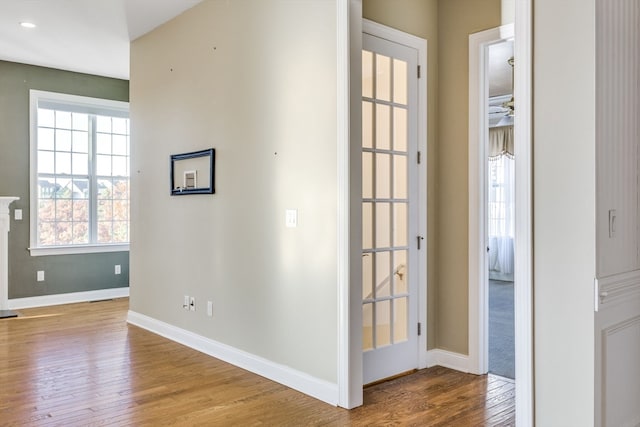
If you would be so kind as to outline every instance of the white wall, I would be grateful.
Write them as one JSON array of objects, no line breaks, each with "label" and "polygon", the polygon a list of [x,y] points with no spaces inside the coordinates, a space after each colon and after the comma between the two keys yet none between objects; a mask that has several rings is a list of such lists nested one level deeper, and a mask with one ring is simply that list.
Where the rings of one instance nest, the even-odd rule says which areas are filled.
[{"label": "white wall", "polygon": [[[337,272],[336,35],[335,0],[286,1],[282,0],[206,1],[131,44],[132,189],[131,310],[328,382],[337,382]],[[215,195],[169,196],[169,155],[208,148],[216,148]],[[298,228],[285,228],[286,208],[298,209]],[[196,313],[182,310],[183,294],[196,297],[198,305]],[[213,300],[213,319],[206,316],[206,300]]]},{"label": "white wall", "polygon": [[534,142],[534,258],[535,406],[536,426],[588,426],[594,424],[594,339],[593,280],[595,273],[595,19],[594,3],[582,0],[536,0],[534,14]]},{"label": "white wall", "polygon": [[515,0],[501,0],[502,26],[510,23],[514,23],[515,19]]}]

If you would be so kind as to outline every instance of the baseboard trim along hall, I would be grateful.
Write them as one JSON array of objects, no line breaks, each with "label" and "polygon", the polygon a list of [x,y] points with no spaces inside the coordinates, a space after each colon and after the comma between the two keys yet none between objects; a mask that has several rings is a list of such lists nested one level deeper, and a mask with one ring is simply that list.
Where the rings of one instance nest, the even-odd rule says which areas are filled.
[{"label": "baseboard trim along hall", "polygon": [[131,324],[142,328],[206,354],[296,390],[332,405],[337,406],[338,398],[338,385],[311,376],[307,374],[216,341],[138,313],[129,310],[127,322]]},{"label": "baseboard trim along hall", "polygon": [[129,287],[121,287],[119,288],[114,288],[90,291],[69,293],[31,297],[8,299],[9,309],[15,310],[19,309],[59,305],[83,302],[97,301],[118,298],[129,297]]},{"label": "baseboard trim along hall", "polygon": [[440,366],[456,370],[465,373],[469,372],[469,359],[467,355],[447,351],[445,350],[436,349],[427,351],[427,359],[428,367],[436,366]]}]

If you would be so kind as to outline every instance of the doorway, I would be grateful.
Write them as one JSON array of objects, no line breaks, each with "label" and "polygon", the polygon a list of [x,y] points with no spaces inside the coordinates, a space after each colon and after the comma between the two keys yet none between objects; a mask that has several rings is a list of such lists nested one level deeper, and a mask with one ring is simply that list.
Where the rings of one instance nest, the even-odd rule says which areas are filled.
[{"label": "doorway", "polygon": [[370,23],[363,33],[362,68],[362,282],[362,327],[363,383],[367,384],[421,367],[420,360],[420,345],[422,330],[420,311],[425,294],[419,287],[421,271],[420,264],[425,262],[420,252],[425,253],[424,235],[420,231],[420,175],[418,66],[420,50],[389,38],[391,30]]},{"label": "doorway", "polygon": [[488,336],[489,330],[488,289],[488,227],[487,218],[488,144],[484,143],[489,128],[488,77],[489,47],[510,40],[514,40],[514,107],[516,113],[514,119],[514,168],[515,184],[513,225],[514,264],[513,268],[514,282],[514,332],[516,395],[516,424],[531,425],[533,417],[533,387],[532,248],[532,195],[531,101],[532,97],[531,74],[531,38],[530,3],[526,2],[522,8],[516,8],[516,26],[511,24],[469,35],[469,261],[469,371],[478,374],[488,373]]},{"label": "doorway", "polygon": [[[350,240],[346,237],[340,238],[339,275],[339,348],[338,375],[339,405],[345,408],[352,408],[362,404],[362,336],[361,242],[361,200],[359,196],[361,189],[360,144],[350,144],[351,138],[359,139],[361,112],[361,64],[362,32],[368,24],[362,20],[362,3],[357,0],[338,3],[339,48],[338,67],[342,72],[338,92],[340,117],[349,118],[339,121],[339,178],[341,182],[351,181],[352,185],[339,193],[339,223],[344,231],[353,223],[352,235],[358,238]],[[516,34],[515,56],[521,58],[515,69],[515,90],[519,121],[516,140],[521,141],[516,168],[518,195],[516,215],[516,275],[519,289],[515,290],[516,316],[516,373],[519,380],[516,385],[516,420],[518,425],[533,425],[533,378],[532,295],[531,168],[532,30],[532,0],[517,1],[515,9]],[[462,361],[467,372],[479,372],[479,335],[482,328],[479,321],[477,285],[478,267],[480,253],[486,253],[486,242],[478,243],[477,239],[469,242],[469,272],[476,271],[475,275],[469,275],[469,356]],[[469,189],[469,218],[478,218],[470,213],[479,209],[476,203],[479,189],[474,189],[479,165],[476,145],[470,142],[479,135],[469,135],[469,176],[473,176]],[[476,38],[470,45],[470,70],[477,70],[479,61],[479,47],[486,39]],[[473,113],[479,106],[479,102],[470,102],[470,129],[478,129],[478,116]],[[478,91],[477,71],[473,71],[475,78],[469,81],[470,95]],[[478,224],[470,222],[468,232],[477,236]],[[425,349],[421,359],[426,367],[426,340],[419,350]],[[426,79],[420,79],[421,93],[426,93]],[[420,38],[425,53],[420,58],[426,58],[426,42]],[[421,101],[421,111],[426,111],[426,102]],[[500,38],[501,32],[498,28],[493,38]],[[350,128],[348,123],[358,123],[357,128]],[[350,171],[357,171],[350,178]],[[422,70],[426,69],[423,61]]]},{"label": "doorway", "polygon": [[489,280],[486,285],[488,304],[488,372],[497,375],[515,380],[514,302],[514,228],[515,200],[514,151],[514,119],[515,113],[513,91],[513,40],[506,40],[488,46],[488,86],[486,103],[488,104],[488,131],[485,135],[485,152],[487,157],[486,202],[487,222],[486,226],[487,252],[487,275],[480,280]]},{"label": "doorway", "polygon": [[[489,77],[490,47],[514,40],[514,25],[508,25],[469,35],[470,52],[469,67],[469,231],[469,352],[470,372],[477,374],[486,374],[489,370],[489,263],[490,258],[489,217],[489,148],[490,116],[492,109],[489,101],[490,93]],[[501,116],[496,124],[505,119]]]}]

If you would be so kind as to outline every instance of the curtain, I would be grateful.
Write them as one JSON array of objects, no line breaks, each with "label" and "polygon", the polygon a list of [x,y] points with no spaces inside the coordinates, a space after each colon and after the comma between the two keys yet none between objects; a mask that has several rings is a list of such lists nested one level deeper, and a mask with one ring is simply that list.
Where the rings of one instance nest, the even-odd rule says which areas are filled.
[{"label": "curtain", "polygon": [[490,128],[489,131],[489,158],[494,159],[504,155],[513,159],[514,151],[514,136],[513,125],[505,126]]},{"label": "curtain", "polygon": [[514,205],[515,201],[514,182],[513,135],[513,127],[490,128],[490,140],[489,162],[488,211],[489,263],[490,277],[506,280],[513,280],[514,248],[513,242],[514,232]]}]

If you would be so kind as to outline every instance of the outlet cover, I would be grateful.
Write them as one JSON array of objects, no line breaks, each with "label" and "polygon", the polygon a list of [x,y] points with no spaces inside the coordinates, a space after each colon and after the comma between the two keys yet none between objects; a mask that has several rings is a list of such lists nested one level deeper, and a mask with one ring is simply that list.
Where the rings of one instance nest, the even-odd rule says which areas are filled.
[{"label": "outlet cover", "polygon": [[44,281],[45,279],[45,272],[41,270],[39,271],[37,271],[37,281]]},{"label": "outlet cover", "polygon": [[114,271],[116,275],[120,275],[121,273],[121,265],[115,265],[115,267]]},{"label": "outlet cover", "polygon": [[286,209],[285,214],[285,219],[286,227],[290,228],[294,228],[297,227],[297,209]]},{"label": "outlet cover", "polygon": [[14,216],[15,220],[22,220],[23,218],[23,214],[22,209],[15,209],[14,212]]}]

